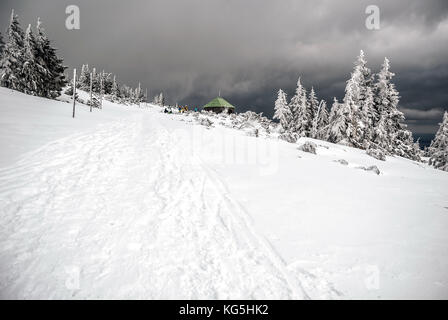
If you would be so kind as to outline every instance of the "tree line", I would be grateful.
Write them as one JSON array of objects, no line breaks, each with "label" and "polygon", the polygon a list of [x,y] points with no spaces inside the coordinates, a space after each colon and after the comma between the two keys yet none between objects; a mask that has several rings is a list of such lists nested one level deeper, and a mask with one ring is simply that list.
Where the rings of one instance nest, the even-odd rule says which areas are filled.
[{"label": "tree line", "polygon": [[[92,86],[93,99],[94,106],[96,104],[96,100],[98,95],[104,96],[104,98],[112,102],[116,102],[122,104],[137,104],[148,101],[148,92],[143,90],[140,84],[135,89],[125,84],[119,84],[117,80],[117,76],[104,71],[98,72],[94,66],[91,70],[88,64],[83,64],[82,66],[80,75],[76,82],[77,84],[77,88],[88,92]],[[165,98],[163,93],[159,93],[153,97],[153,103],[161,106],[165,106]],[[71,80],[69,89],[65,92],[69,95],[73,94],[72,87],[73,85]]]},{"label": "tree line", "polygon": [[364,52],[361,50],[355,62],[355,66],[350,78],[346,83],[344,100],[340,102],[335,98],[329,111],[324,100],[318,100],[313,87],[308,95],[299,77],[295,94],[288,103],[285,91],[280,89],[275,104],[274,118],[279,120],[282,133],[281,137],[286,140],[294,142],[300,137],[309,137],[367,150],[369,154],[382,158],[386,155],[396,155],[420,161],[421,153],[418,142],[414,143],[412,134],[404,123],[405,118],[403,113],[398,108],[399,94],[392,80],[395,74],[390,71],[390,62],[386,57],[380,71],[375,75],[368,67]]},{"label": "tree line", "polygon": [[[137,104],[147,101],[146,92],[142,90],[140,84],[137,88],[133,88],[127,85],[123,84],[120,85],[117,80],[117,76],[104,71],[98,72],[94,66],[91,70],[88,64],[83,64],[81,70],[80,75],[76,82],[78,87],[76,88],[89,92],[92,87],[93,99],[97,95],[105,96],[105,98],[113,102],[117,102],[123,104]],[[71,94],[71,89],[66,93]],[[72,82],[69,86],[73,86]]]},{"label": "tree line", "polygon": [[7,38],[5,43],[0,33],[0,86],[13,89],[27,94],[54,99],[60,95],[63,88],[67,83],[64,72],[66,68],[63,64],[63,59],[58,56],[55,49],[48,38],[42,26],[42,22],[38,18],[35,33],[29,24],[25,32],[21,27],[18,18],[13,9],[11,15],[10,22],[7,31]]}]

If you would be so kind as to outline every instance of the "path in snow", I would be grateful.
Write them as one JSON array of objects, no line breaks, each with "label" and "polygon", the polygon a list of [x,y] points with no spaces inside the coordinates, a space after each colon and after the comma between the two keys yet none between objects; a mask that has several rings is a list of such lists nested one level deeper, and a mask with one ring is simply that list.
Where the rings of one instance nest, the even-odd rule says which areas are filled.
[{"label": "path in snow", "polygon": [[308,298],[299,281],[289,273],[283,262],[264,240],[254,232],[243,208],[234,201],[217,175],[200,160],[185,150],[182,136],[151,115],[142,113],[121,121],[104,125],[97,131],[68,137],[46,145],[13,166],[0,170],[0,210],[2,219],[0,237],[0,298],[58,298],[233,299]]}]

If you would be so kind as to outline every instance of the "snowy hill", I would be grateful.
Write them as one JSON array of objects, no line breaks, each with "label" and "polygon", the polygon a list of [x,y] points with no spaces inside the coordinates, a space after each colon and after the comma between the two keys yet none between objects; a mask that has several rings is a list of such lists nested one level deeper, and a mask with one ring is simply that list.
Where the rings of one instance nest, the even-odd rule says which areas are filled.
[{"label": "snowy hill", "polygon": [[[376,160],[360,150],[311,139],[301,139],[296,145],[277,139],[275,133],[254,132],[255,125],[239,130],[230,128],[231,119],[197,114],[165,114],[160,107],[137,108],[105,102],[104,109],[90,113],[87,106],[79,105],[76,119],[71,118],[71,104],[23,95],[0,87],[0,220],[0,298],[66,298],[77,299],[90,298],[281,299],[448,298],[448,173],[432,169],[426,165],[397,157],[388,157],[386,161]],[[306,140],[317,144],[316,155],[298,150]],[[375,165],[380,172],[368,169]]]}]

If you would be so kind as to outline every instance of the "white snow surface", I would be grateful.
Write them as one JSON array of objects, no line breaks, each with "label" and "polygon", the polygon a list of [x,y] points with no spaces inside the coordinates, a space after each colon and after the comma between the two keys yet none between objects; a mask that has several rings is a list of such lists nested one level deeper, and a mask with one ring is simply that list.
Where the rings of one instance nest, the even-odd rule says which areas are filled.
[{"label": "white snow surface", "polygon": [[[448,173],[433,169],[426,165],[397,157],[388,157],[384,162],[366,155],[364,151],[311,139],[302,139],[295,145],[270,136],[253,137],[243,130],[230,129],[224,126],[226,120],[209,117],[214,123],[210,128],[199,124],[193,115],[165,114],[156,106],[141,108],[104,102],[104,109],[90,113],[87,106],[78,104],[77,118],[71,119],[71,103],[28,96],[0,87],[0,299],[360,299],[447,299],[448,293]],[[317,146],[316,154],[299,151],[298,146],[306,141],[313,141]],[[380,175],[357,167],[378,166]]]}]

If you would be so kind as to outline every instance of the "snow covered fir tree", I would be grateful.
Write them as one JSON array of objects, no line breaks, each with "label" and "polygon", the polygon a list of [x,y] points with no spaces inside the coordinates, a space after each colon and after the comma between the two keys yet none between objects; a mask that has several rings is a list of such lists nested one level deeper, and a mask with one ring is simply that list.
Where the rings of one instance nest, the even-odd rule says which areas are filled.
[{"label": "snow covered fir tree", "polygon": [[153,103],[160,106],[164,106],[165,104],[165,98],[163,92],[159,93],[158,95],[154,96]]},{"label": "snow covered fir tree", "polygon": [[0,33],[0,56],[1,58],[4,50],[4,48],[5,44],[3,40],[3,36],[1,32]]},{"label": "snow covered fir tree", "polygon": [[398,109],[399,95],[392,80],[395,74],[390,71],[390,62],[386,57],[378,74],[373,74],[367,66],[367,60],[362,49],[354,64],[354,68],[349,79],[346,83],[345,94],[341,103],[335,97],[329,113],[324,100],[319,101],[313,87],[308,95],[299,77],[295,94],[289,103],[286,100],[286,94],[280,89],[275,105],[274,119],[279,120],[283,138],[293,142],[299,137],[311,137],[366,150],[370,154],[383,159],[385,155],[396,155],[415,160],[420,160],[421,153],[418,143],[414,143],[412,134],[406,127],[404,114]]},{"label": "snow covered fir tree", "polygon": [[436,168],[446,171],[448,171],[448,112],[445,111],[442,122],[438,130],[434,139],[431,143],[430,147],[428,148],[428,152],[430,157],[429,160],[429,164],[433,165]]},{"label": "snow covered fir tree", "polygon": [[49,98],[53,99],[59,96],[66,83],[64,71],[63,60],[57,56],[56,49],[52,47],[50,42],[43,29],[39,18],[36,25],[37,34],[33,32],[31,25],[29,25],[25,33],[20,25],[17,15],[12,11],[5,44],[1,45],[0,72],[0,85],[4,87],[16,90],[27,94]]}]

